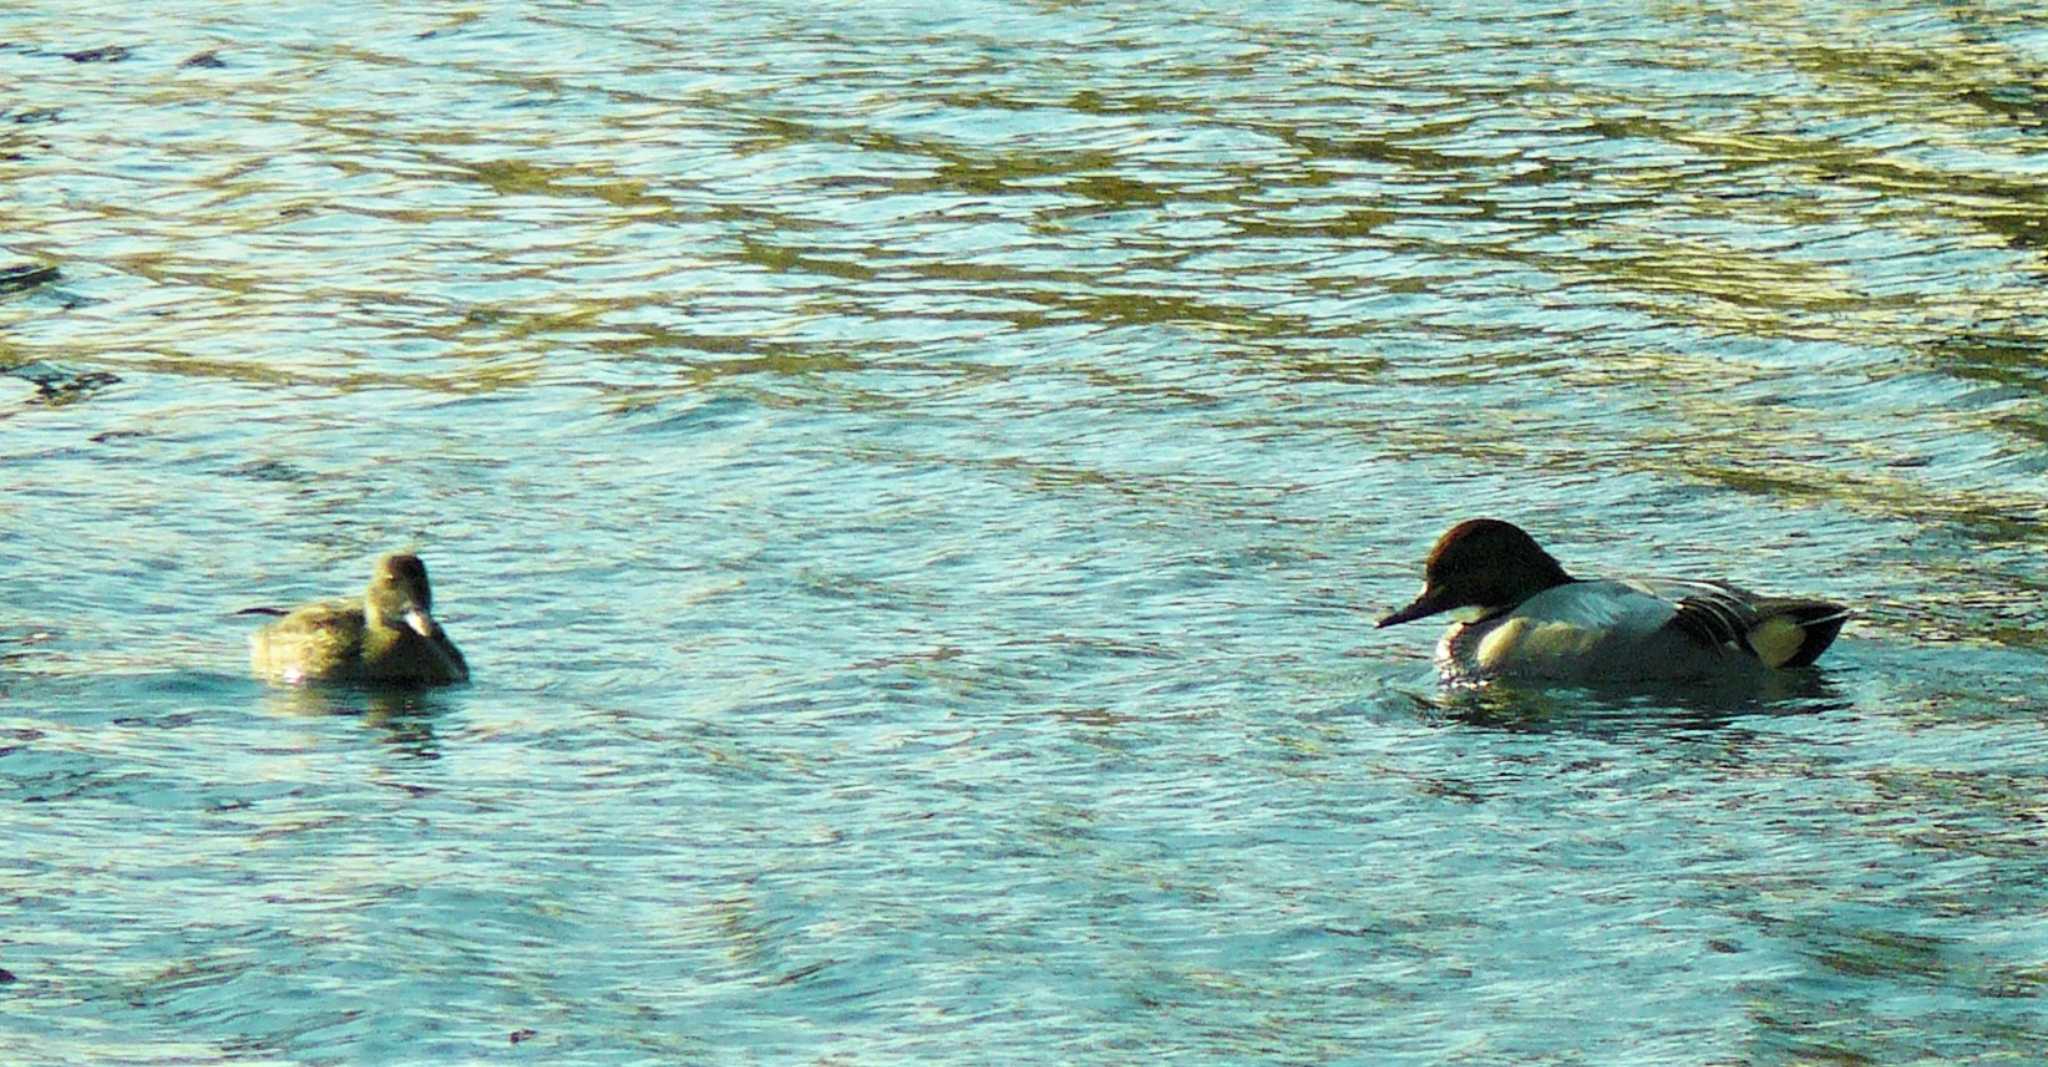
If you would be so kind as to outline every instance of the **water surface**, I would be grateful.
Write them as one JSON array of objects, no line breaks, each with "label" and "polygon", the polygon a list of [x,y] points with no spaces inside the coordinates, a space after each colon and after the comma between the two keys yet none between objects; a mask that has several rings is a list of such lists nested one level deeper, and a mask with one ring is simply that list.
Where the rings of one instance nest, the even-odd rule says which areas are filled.
[{"label": "water surface", "polygon": [[[0,14],[1,262],[59,269],[0,295],[0,768],[1,1041],[35,1062],[1143,1062],[1569,1063],[2034,1062],[2044,1049],[2044,533],[2043,74],[2048,38],[2023,4],[1420,6],[804,4],[34,5]],[[1515,518],[1582,573],[1649,567],[1852,601],[1863,611],[1815,674],[1751,693],[1438,692],[1427,664],[1432,627],[1370,628],[1411,596],[1430,540],[1474,513]],[[297,693],[245,679],[243,609],[357,590],[380,551],[416,547],[477,684],[429,694]]]}]

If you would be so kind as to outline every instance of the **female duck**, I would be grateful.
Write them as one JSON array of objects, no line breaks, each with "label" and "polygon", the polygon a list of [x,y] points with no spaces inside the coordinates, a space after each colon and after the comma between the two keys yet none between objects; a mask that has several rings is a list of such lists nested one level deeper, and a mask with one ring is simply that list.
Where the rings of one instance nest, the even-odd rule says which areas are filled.
[{"label": "female duck", "polygon": [[469,680],[465,658],[430,616],[431,597],[425,565],[417,556],[399,552],[379,559],[362,601],[335,600],[304,605],[254,633],[250,640],[253,669],[261,676],[286,683],[327,682],[409,685],[445,685]]},{"label": "female duck", "polygon": [[1817,599],[1758,596],[1725,582],[1654,578],[1574,579],[1523,530],[1507,522],[1484,518],[1457,523],[1439,539],[1425,563],[1425,586],[1414,602],[1378,621],[1383,628],[1457,608],[1467,612],[1445,632],[1436,650],[1436,663],[1446,682],[1470,684],[1505,677],[1582,681],[1704,678],[1811,665],[1832,643],[1850,612],[1841,605]]}]

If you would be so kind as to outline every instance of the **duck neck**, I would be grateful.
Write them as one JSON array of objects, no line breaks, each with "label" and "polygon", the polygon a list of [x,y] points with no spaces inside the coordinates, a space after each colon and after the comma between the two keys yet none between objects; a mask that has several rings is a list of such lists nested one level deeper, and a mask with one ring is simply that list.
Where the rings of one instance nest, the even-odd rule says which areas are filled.
[{"label": "duck neck", "polygon": [[1501,591],[1502,595],[1493,607],[1487,608],[1475,621],[1485,621],[1510,613],[1534,597],[1549,590],[1581,581],[1569,574],[1552,558],[1543,553],[1540,566],[1525,573],[1521,580]]}]

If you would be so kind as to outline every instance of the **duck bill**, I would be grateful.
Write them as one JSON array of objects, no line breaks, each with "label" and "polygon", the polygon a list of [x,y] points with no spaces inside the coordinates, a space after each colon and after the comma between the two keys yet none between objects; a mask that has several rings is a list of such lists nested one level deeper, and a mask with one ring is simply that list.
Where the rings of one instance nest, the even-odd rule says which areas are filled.
[{"label": "duck bill", "polygon": [[1380,619],[1376,625],[1378,629],[1412,621],[1449,609],[1451,604],[1444,602],[1444,597],[1436,591],[1426,589],[1411,604]]},{"label": "duck bill", "polygon": [[404,612],[403,618],[407,626],[422,637],[430,639],[437,637],[439,632],[437,624],[425,610],[417,607],[412,607]]}]

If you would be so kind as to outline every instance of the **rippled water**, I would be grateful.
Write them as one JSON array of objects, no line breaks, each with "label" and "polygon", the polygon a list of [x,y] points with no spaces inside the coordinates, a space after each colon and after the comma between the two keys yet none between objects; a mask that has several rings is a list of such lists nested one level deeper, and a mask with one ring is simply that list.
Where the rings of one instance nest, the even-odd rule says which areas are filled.
[{"label": "rippled water", "polygon": [[[0,266],[56,267],[0,286],[0,971],[0,1044],[27,1062],[1153,1062],[1566,1063],[2035,1062],[2048,1047],[2043,634],[2048,32],[2027,3],[1432,5],[483,3],[415,5],[32,4],[0,10]],[[1426,663],[1433,627],[1370,628],[1413,593],[1423,551],[1448,522],[1478,513],[1517,518],[1581,572],[1648,566],[1853,601],[1864,610],[1817,674],[1759,694],[1438,693]],[[277,691],[244,677],[245,608],[358,590],[379,551],[417,547],[477,684],[424,695]]]}]

